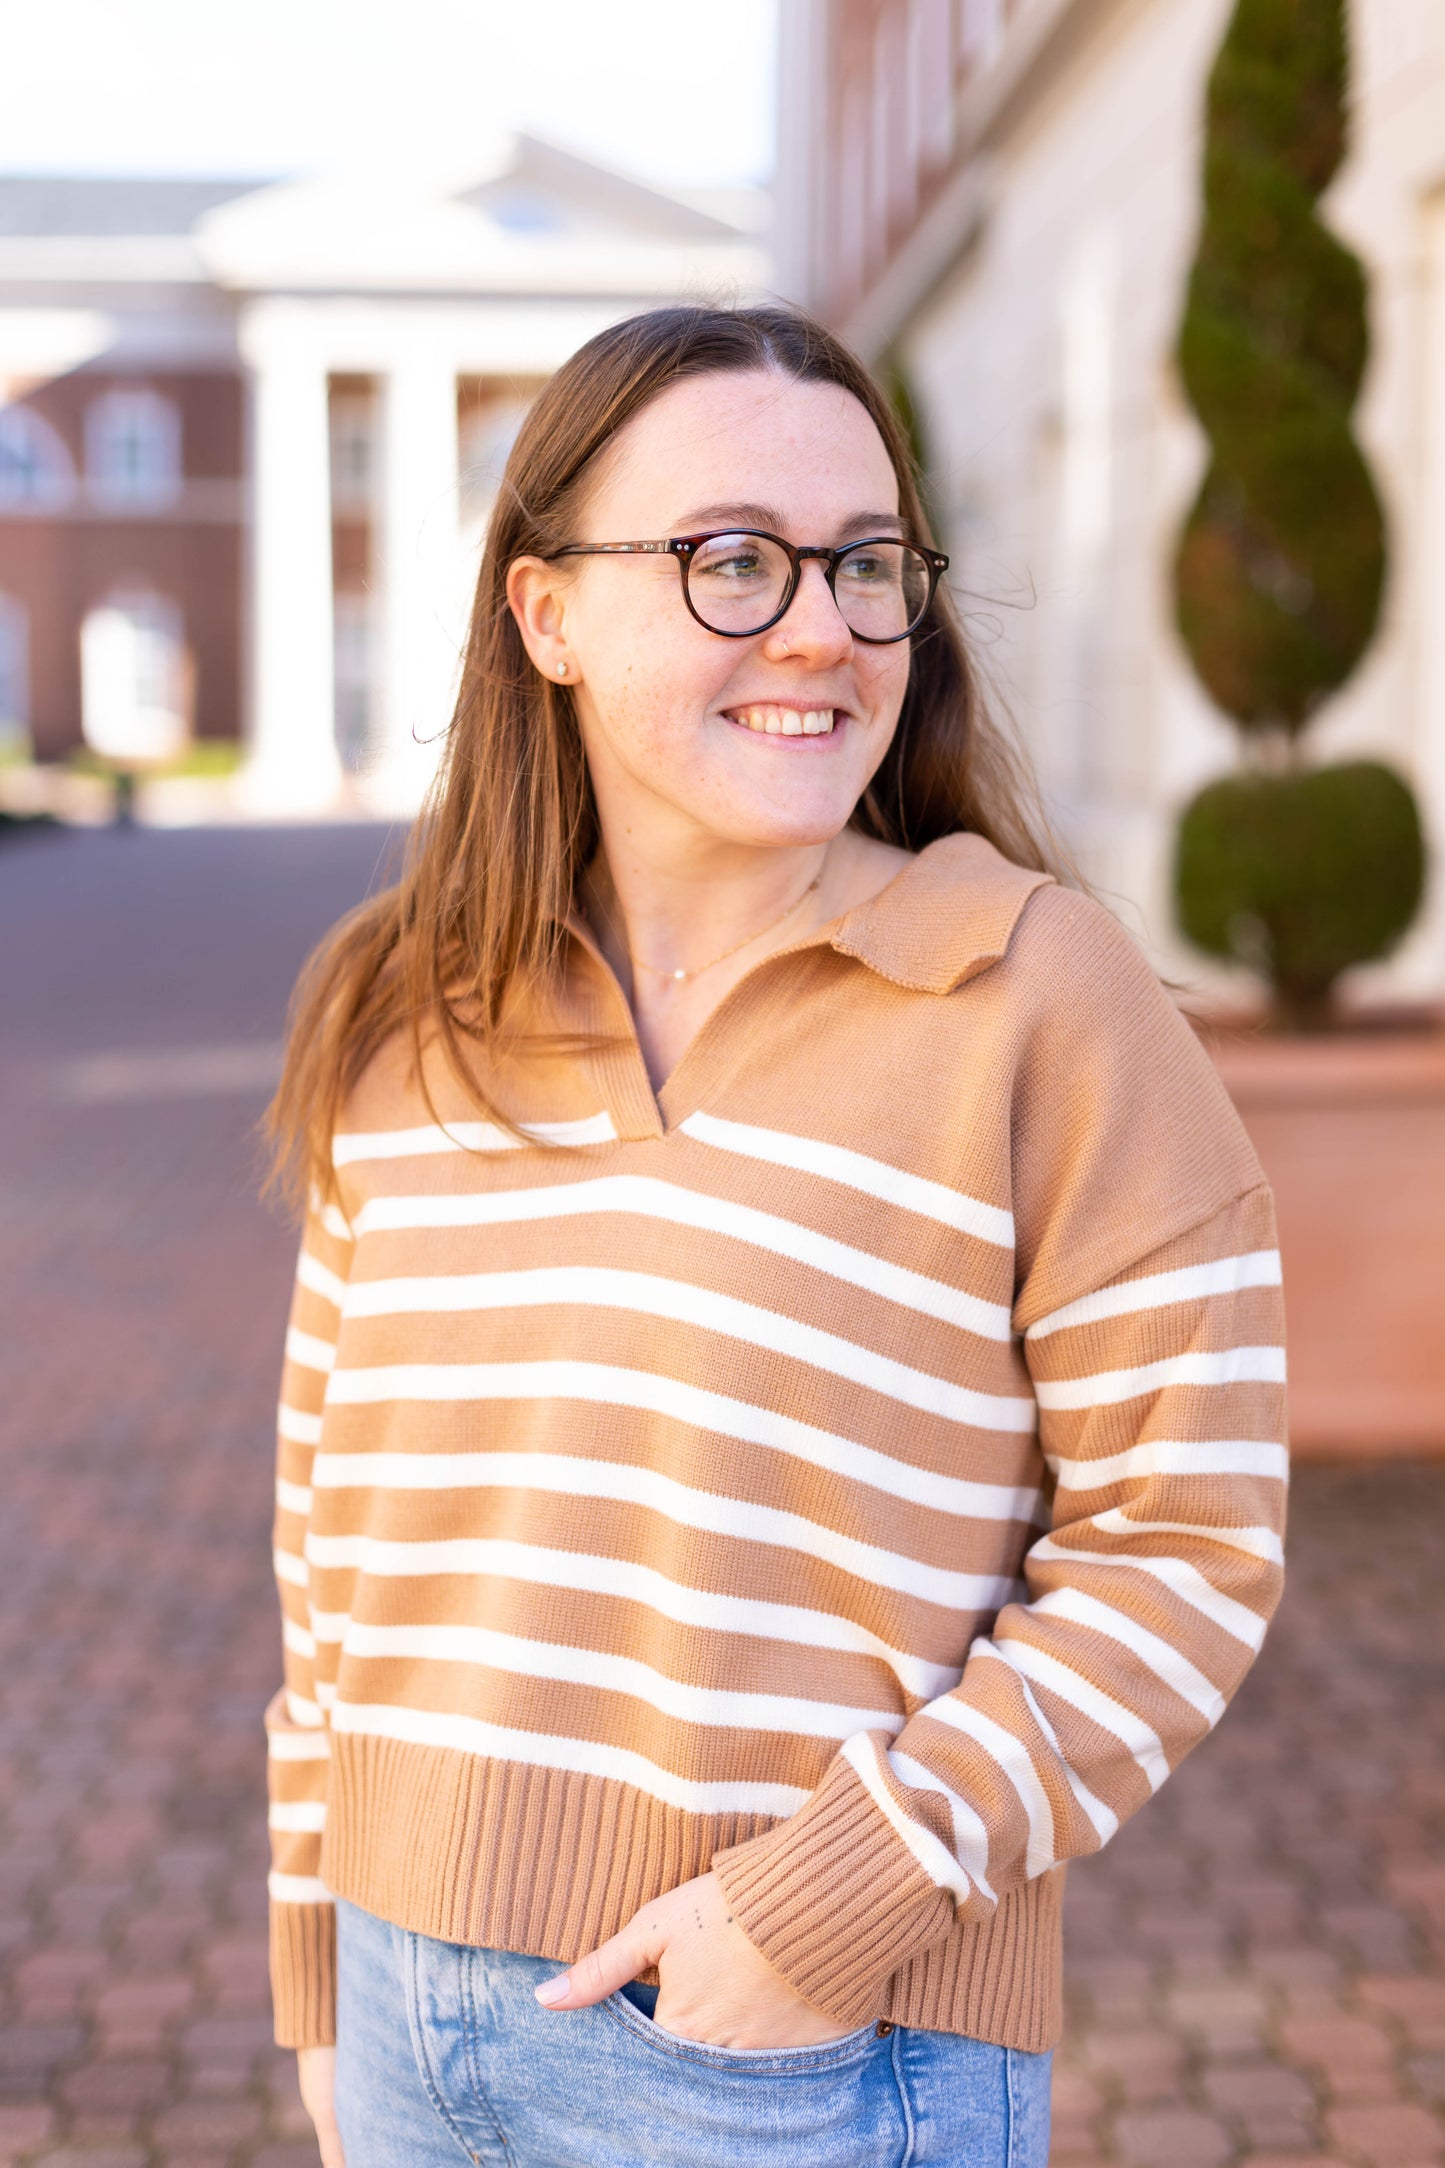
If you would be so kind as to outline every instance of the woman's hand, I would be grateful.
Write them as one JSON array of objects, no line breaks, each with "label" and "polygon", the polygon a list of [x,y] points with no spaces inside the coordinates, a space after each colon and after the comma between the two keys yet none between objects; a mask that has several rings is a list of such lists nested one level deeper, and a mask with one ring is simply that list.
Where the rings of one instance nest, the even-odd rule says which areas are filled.
[{"label": "woman's hand", "polygon": [[330,2045],[298,2050],[298,2074],[302,2101],[315,2127],[323,2168],[345,2168],[344,2157],[334,2112],[334,2079],[336,2052]]},{"label": "woman's hand", "polygon": [[595,2004],[633,1979],[650,1965],[656,1965],[662,1980],[654,2020],[670,2033],[716,2046],[747,2049],[809,2046],[840,2038],[854,2028],[836,2023],[796,1994],[733,1921],[717,1877],[708,1872],[643,1907],[618,1935],[536,1990],[545,2007],[563,2012]]}]

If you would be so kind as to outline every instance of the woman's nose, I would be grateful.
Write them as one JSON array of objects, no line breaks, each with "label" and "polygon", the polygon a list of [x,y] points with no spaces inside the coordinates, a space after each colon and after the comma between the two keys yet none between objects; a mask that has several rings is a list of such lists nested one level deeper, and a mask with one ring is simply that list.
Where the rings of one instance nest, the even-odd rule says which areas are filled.
[{"label": "woman's nose", "polygon": [[800,585],[783,619],[767,635],[771,655],[806,656],[811,660],[836,661],[850,653],[854,638],[840,612],[827,580],[824,565],[817,560],[808,560],[803,563]]}]

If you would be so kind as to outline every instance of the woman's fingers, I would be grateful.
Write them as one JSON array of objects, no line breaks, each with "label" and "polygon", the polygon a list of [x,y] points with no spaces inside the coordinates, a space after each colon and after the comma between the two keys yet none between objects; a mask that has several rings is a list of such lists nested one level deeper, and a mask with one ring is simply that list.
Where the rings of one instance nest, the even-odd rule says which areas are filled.
[{"label": "woman's fingers", "polygon": [[664,1945],[665,1936],[649,1927],[641,1918],[635,1918],[625,1929],[562,1973],[542,1983],[535,1991],[538,2001],[551,2010],[581,2009],[601,2001],[631,1980],[655,1960]]}]

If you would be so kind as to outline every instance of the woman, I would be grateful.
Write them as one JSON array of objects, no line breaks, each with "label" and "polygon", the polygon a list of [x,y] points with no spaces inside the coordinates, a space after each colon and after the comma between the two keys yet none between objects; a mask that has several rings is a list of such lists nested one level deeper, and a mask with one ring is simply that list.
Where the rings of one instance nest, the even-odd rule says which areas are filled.
[{"label": "woman", "polygon": [[280,1419],[278,1545],[288,1684],[270,1711],[277,2037],[295,2047],[327,2168],[432,2163],[1043,2163],[1059,1993],[1062,1862],[1100,1847],[1216,1719],[1257,1650],[1279,1586],[1283,1461],[1278,1261],[1261,1173],[1209,1065],[1114,922],[1053,877],[977,699],[898,428],[862,367],[821,328],[780,310],[675,309],[631,320],[592,340],[543,391],[516,445],[494,516],[444,769],[403,883],[349,918],[309,967],[274,1125],[310,1191]]}]

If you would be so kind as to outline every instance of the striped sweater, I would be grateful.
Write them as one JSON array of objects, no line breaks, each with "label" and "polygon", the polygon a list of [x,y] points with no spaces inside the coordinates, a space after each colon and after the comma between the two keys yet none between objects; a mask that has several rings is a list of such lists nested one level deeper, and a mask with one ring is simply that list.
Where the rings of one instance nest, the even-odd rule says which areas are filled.
[{"label": "striped sweater", "polygon": [[726,999],[655,1095],[620,988],[579,926],[548,1016],[588,1052],[520,1051],[485,1084],[528,1137],[483,1122],[436,1062],[430,1111],[405,1049],[382,1050],[355,1091],[335,1140],[336,1197],[314,1206],[303,1236],[282,1392],[276,1539],[287,1682],[270,1709],[273,1983],[283,2044],[332,2038],[334,1895],[424,1934],[575,1961],[653,1896],[712,1866],[750,1939],[800,1994],[843,2024],[881,2017],[1041,2050],[1058,2032],[1062,1864],[1099,1849],[1216,1721],[1258,1649],[1279,1590],[1285,1467],[1279,1273],[1268,1190],[1216,1076],[1129,940],[1100,909],[961,835],[930,846],[876,898],[759,966]]}]

